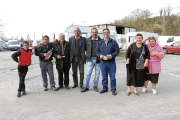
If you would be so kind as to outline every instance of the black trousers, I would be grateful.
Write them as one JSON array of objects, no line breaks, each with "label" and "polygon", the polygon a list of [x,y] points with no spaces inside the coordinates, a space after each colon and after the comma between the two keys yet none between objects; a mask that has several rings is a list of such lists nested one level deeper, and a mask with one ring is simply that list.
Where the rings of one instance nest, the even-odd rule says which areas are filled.
[{"label": "black trousers", "polygon": [[28,71],[28,66],[18,66],[19,82],[19,86],[18,91],[20,92],[24,90],[25,90],[25,77]]},{"label": "black trousers", "polygon": [[[65,71],[59,70],[57,68],[58,74],[59,86],[63,86],[63,82],[64,80],[64,85],[67,86],[69,85],[69,70]],[[64,77],[63,79],[63,75],[64,73]]]},{"label": "black trousers", "polygon": [[84,77],[84,63],[82,59],[82,57],[75,58],[75,56],[72,61],[72,69],[73,75],[72,73],[74,84],[77,85],[78,85],[78,77],[77,72],[79,66],[80,78],[80,85],[83,85]]}]

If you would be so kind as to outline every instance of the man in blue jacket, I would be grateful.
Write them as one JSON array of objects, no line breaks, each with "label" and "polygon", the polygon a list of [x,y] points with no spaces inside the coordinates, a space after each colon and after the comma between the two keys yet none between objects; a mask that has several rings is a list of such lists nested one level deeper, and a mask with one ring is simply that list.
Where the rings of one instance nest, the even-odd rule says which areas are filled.
[{"label": "man in blue jacket", "polygon": [[96,54],[99,58],[101,60],[100,64],[101,62],[101,66],[102,78],[103,78],[102,82],[103,88],[100,92],[101,94],[108,91],[108,74],[109,72],[111,83],[111,90],[113,95],[114,95],[118,94],[116,92],[116,80],[115,76],[116,72],[116,66],[115,57],[119,54],[120,50],[119,52],[119,46],[116,41],[114,41],[108,36],[110,36],[110,32],[109,29],[104,29],[103,32],[104,39],[101,40],[98,44],[96,48]]}]

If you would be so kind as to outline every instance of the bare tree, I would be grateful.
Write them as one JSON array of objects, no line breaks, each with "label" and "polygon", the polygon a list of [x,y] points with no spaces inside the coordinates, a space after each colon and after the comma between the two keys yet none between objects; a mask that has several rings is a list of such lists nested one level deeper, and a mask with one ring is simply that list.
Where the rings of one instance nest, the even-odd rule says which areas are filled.
[{"label": "bare tree", "polygon": [[170,16],[172,10],[172,6],[169,4],[166,9],[167,9],[167,15]]},{"label": "bare tree", "polygon": [[3,36],[3,28],[4,26],[1,19],[0,21],[0,37],[2,40]]},{"label": "bare tree", "polygon": [[163,9],[162,7],[159,11],[160,11],[160,17],[162,17]]}]

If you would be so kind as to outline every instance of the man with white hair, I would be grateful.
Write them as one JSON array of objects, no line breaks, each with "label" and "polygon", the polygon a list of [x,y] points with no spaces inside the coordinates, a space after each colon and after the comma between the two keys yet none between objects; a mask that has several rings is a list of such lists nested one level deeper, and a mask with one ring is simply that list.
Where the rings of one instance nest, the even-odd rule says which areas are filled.
[{"label": "man with white hair", "polygon": [[74,34],[76,35],[69,38],[70,48],[70,62],[72,62],[72,66],[73,78],[74,84],[72,88],[74,88],[78,86],[78,82],[77,69],[79,66],[80,76],[80,86],[81,90],[83,88],[84,74],[84,67],[85,59],[85,55],[86,45],[85,47],[86,42],[86,38],[85,38],[81,36],[80,37],[81,31],[78,27],[74,29]]},{"label": "man with white hair", "polygon": [[[71,65],[70,60],[70,46],[69,41],[68,43],[65,39],[65,35],[62,33],[59,34],[59,38],[58,42],[54,43],[53,46],[53,55],[56,60],[56,67],[58,74],[59,87],[55,90],[58,90],[64,87],[63,85],[65,85],[65,88],[68,89],[69,89],[69,70]],[[63,79],[63,75],[64,73],[64,77]]]}]

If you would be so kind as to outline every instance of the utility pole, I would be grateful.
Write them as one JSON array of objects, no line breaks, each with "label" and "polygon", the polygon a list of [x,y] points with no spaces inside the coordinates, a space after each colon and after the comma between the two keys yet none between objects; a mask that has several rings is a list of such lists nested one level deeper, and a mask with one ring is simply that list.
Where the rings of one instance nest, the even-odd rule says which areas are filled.
[{"label": "utility pole", "polygon": [[166,23],[165,22],[166,10],[164,9],[163,22],[162,32],[161,35],[164,35],[166,32]]}]

